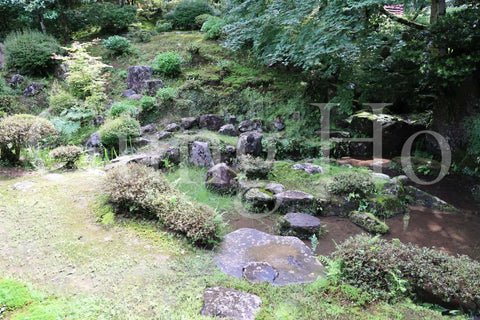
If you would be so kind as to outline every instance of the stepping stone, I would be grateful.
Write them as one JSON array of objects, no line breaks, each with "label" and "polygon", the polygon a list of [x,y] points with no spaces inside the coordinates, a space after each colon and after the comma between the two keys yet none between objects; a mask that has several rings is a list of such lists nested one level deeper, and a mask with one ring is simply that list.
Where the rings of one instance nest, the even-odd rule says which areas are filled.
[{"label": "stepping stone", "polygon": [[279,220],[280,229],[280,233],[283,235],[295,236],[301,239],[308,239],[314,234],[318,234],[321,228],[321,221],[316,217],[307,214],[301,213],[289,213]]},{"label": "stepping stone", "polygon": [[324,171],[322,167],[314,164],[308,163],[299,163],[301,164],[296,164],[292,166],[291,165],[291,169],[296,170],[301,170],[311,175],[318,173],[323,173]]},{"label": "stepping stone", "polygon": [[249,211],[260,212],[264,212],[273,209],[274,205],[274,195],[263,189],[257,188],[251,188],[243,195],[243,199],[246,203],[246,207]]},{"label": "stepping stone", "polygon": [[258,283],[265,282],[273,283],[278,276],[278,271],[273,268],[269,263],[265,262],[258,262],[254,261],[256,262],[251,262],[246,265],[243,270],[243,277],[250,282],[254,283]]},{"label": "stepping stone", "polygon": [[[245,268],[254,268],[249,263],[256,262],[264,262],[269,264],[278,274],[271,283],[275,285],[286,285],[296,283],[307,283],[315,281],[319,277],[325,277],[324,266],[314,257],[310,249],[299,239],[295,237],[275,236],[254,229],[246,228],[242,228],[226,235],[215,258],[216,263],[220,270],[229,275],[239,278],[243,277]],[[266,270],[259,274],[267,274]]]},{"label": "stepping stone", "polygon": [[281,193],[275,194],[275,198],[276,204],[280,213],[297,212],[302,212],[315,213],[314,196],[310,194],[301,191],[293,190],[288,190]]},{"label": "stepping stone", "polygon": [[204,295],[204,305],[200,315],[223,319],[246,320],[254,320],[262,305],[262,300],[258,296],[241,291],[223,287],[212,287],[206,289]]}]

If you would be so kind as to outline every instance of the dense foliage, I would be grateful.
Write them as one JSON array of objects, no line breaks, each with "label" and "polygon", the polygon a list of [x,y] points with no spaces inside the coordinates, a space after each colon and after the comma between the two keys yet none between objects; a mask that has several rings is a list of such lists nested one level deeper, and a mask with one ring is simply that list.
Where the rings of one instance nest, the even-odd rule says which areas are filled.
[{"label": "dense foliage", "polygon": [[178,53],[169,51],[170,52],[165,52],[158,55],[155,59],[153,67],[153,71],[169,76],[175,76],[181,73],[181,65],[183,61],[182,57]]},{"label": "dense foliage", "polygon": [[181,29],[185,29],[189,30],[194,29],[198,29],[202,26],[200,25],[195,20],[196,17],[203,14],[213,14],[213,10],[210,6],[207,1],[203,0],[184,0],[178,4],[173,12],[173,19],[175,27]]},{"label": "dense foliage", "polygon": [[160,173],[151,168],[137,164],[125,166],[120,166],[109,171],[104,184],[104,193],[115,206],[124,211],[134,213],[149,218],[156,217],[167,228],[183,235],[191,242],[202,245],[215,245],[219,239],[221,227],[221,219],[210,207],[201,204],[188,201],[185,196],[170,186],[168,180]]},{"label": "dense foliage", "polygon": [[334,176],[332,181],[328,185],[329,191],[336,194],[340,194],[347,195],[351,193],[357,194],[363,196],[373,193],[375,190],[375,184],[370,174],[362,172],[354,171],[347,171],[345,172],[341,172],[335,175]]},{"label": "dense foliage", "polygon": [[11,33],[7,36],[4,43],[6,52],[7,66],[16,70],[22,73],[41,75],[53,71],[53,67],[57,64],[57,61],[52,59],[52,55],[62,52],[59,43],[52,36],[33,30],[26,30]]},{"label": "dense foliage", "polygon": [[411,294],[416,294],[422,299],[432,302],[440,300],[445,305],[475,310],[480,309],[480,297],[478,289],[480,285],[480,264],[465,256],[455,257],[443,252],[434,249],[420,248],[412,244],[406,245],[397,240],[390,242],[363,235],[348,240],[337,248],[334,257],[343,261],[342,272],[343,278],[346,282],[362,289],[378,297],[390,299]]},{"label": "dense foliage", "polygon": [[114,119],[109,119],[100,129],[100,138],[105,147],[118,147],[121,142],[127,143],[131,138],[136,137],[140,135],[140,125],[138,121],[128,115],[124,115]]},{"label": "dense foliage", "polygon": [[121,54],[129,51],[131,44],[129,40],[123,37],[115,35],[108,38],[103,41],[103,45],[109,50],[113,52],[115,54]]},{"label": "dense foliage", "polygon": [[25,114],[18,114],[6,117],[0,119],[0,159],[14,164],[19,161],[21,149],[28,143],[34,145],[42,138],[57,133],[54,126],[49,120],[31,115]]}]

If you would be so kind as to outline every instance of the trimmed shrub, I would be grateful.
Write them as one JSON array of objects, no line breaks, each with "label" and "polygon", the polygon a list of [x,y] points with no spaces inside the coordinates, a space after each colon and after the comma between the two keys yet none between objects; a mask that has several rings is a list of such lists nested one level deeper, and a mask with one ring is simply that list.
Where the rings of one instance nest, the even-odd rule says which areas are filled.
[{"label": "trimmed shrub", "polygon": [[220,38],[222,34],[222,30],[223,28],[226,24],[224,20],[220,18],[216,17],[210,17],[202,26],[201,31],[205,33],[204,35],[204,39],[212,39],[212,40]]},{"label": "trimmed shrub", "polygon": [[157,56],[154,61],[153,70],[156,72],[169,76],[175,76],[181,73],[181,65],[184,59],[177,53],[169,51],[169,52],[162,53]]},{"label": "trimmed shrub", "polygon": [[475,310],[480,309],[480,264],[466,256],[455,257],[443,252],[428,248],[421,248],[411,244],[405,245],[398,240],[388,241],[364,235],[360,235],[343,242],[332,255],[343,262],[342,271],[344,281],[370,293],[376,297],[384,299],[391,299],[411,294],[415,294],[426,302],[441,301],[443,305]]},{"label": "trimmed shrub", "polygon": [[50,151],[49,155],[54,159],[58,161],[66,162],[65,167],[70,169],[74,167],[75,162],[79,160],[79,159],[83,153],[83,151],[81,147],[75,146],[71,145],[73,146],[61,146],[54,149]]},{"label": "trimmed shrub", "polygon": [[329,191],[335,194],[346,194],[355,193],[364,196],[375,192],[375,184],[370,174],[357,171],[349,171],[345,172],[341,172],[335,175],[332,180],[327,186]]},{"label": "trimmed shrub", "polygon": [[136,137],[140,135],[140,125],[138,121],[128,116],[124,116],[113,119],[109,119],[99,130],[100,137],[102,144],[108,147],[118,147],[119,145],[120,139],[128,139]]},{"label": "trimmed shrub", "polygon": [[62,52],[61,48],[56,39],[49,35],[33,30],[26,30],[11,33],[7,36],[4,43],[5,47],[7,64],[8,68],[13,68],[21,73],[34,74],[38,74],[42,75],[52,71],[54,67],[59,62],[51,58],[53,54],[57,54]]},{"label": "trimmed shrub", "polygon": [[167,32],[172,30],[173,28],[173,24],[170,22],[162,20],[158,20],[155,26],[155,31],[159,33],[160,32]]},{"label": "trimmed shrub", "polygon": [[179,3],[173,12],[173,19],[176,27],[189,30],[194,29],[199,29],[201,26],[195,20],[196,17],[203,14],[207,14],[212,15],[214,10],[210,6],[207,1],[201,0],[185,0]]},{"label": "trimmed shrub", "polygon": [[131,44],[129,40],[123,37],[116,35],[114,36],[110,36],[107,40],[106,38],[103,42],[104,47],[106,48],[115,54],[121,54],[129,51],[131,46]]},{"label": "trimmed shrub", "polygon": [[152,35],[150,31],[142,29],[137,29],[132,32],[133,37],[135,42],[144,42],[142,43],[150,42],[152,38]]},{"label": "trimmed shrub", "polygon": [[178,91],[174,88],[160,88],[157,92],[157,98],[158,98],[163,102],[167,101],[172,100],[178,96]]},{"label": "trimmed shrub", "polygon": [[110,117],[115,118],[116,118],[123,115],[127,115],[133,118],[135,118],[138,113],[138,109],[137,108],[138,102],[133,100],[122,100],[124,101],[117,102],[112,105],[109,111],[109,113]]},{"label": "trimmed shrub", "polygon": [[20,152],[25,143],[30,142],[28,143],[36,142],[40,139],[47,136],[56,134],[57,132],[54,126],[49,120],[31,115],[25,114],[17,114],[0,119],[0,159],[5,160],[13,164],[17,163],[20,158]]},{"label": "trimmed shrub", "polygon": [[121,210],[134,213],[149,218],[156,217],[167,228],[184,235],[192,243],[203,245],[213,245],[218,243],[221,226],[221,221],[213,209],[207,206],[188,201],[185,196],[169,185],[167,180],[163,175],[152,168],[137,164],[133,164],[126,166],[119,166],[109,171],[106,178],[103,189],[105,194],[112,203]]}]

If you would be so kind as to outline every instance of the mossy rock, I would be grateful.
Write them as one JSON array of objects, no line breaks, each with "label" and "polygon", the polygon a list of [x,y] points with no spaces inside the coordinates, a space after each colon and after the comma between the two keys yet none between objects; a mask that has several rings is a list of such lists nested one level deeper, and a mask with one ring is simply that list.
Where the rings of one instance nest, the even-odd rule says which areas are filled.
[{"label": "mossy rock", "polygon": [[408,199],[408,204],[416,206],[422,206],[428,208],[445,212],[458,212],[458,209],[441,199],[417,188],[410,186],[405,186],[406,197],[407,201]]},{"label": "mossy rock", "polygon": [[375,234],[385,234],[389,232],[389,228],[384,222],[380,221],[377,217],[370,213],[366,212],[352,211],[349,217],[352,222],[364,229],[370,233]]},{"label": "mossy rock", "polygon": [[390,194],[384,195],[378,195],[371,198],[369,200],[370,203],[369,206],[370,211],[374,212],[377,217],[385,218],[389,218],[394,216],[398,214],[404,213],[406,210],[406,204],[398,197],[394,195]]},{"label": "mossy rock", "polygon": [[274,194],[264,189],[258,188],[251,188],[243,195],[243,199],[246,209],[252,212],[265,212],[273,209],[275,203],[273,195]]}]

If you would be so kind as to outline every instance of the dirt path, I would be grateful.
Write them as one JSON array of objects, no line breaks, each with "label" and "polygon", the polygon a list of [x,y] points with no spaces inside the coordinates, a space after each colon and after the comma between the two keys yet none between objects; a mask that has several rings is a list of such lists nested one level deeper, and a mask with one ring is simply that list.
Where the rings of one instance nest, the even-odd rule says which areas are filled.
[{"label": "dirt path", "polygon": [[170,241],[173,247],[163,246],[139,236],[131,229],[119,228],[106,228],[95,223],[92,208],[102,172],[98,171],[40,175],[0,181],[0,275],[11,276],[58,291],[68,296],[75,295],[106,298],[113,319],[151,319],[158,316],[159,308],[152,308],[152,305],[162,304],[161,287],[170,276],[169,262],[171,253],[179,251],[177,242]]}]

